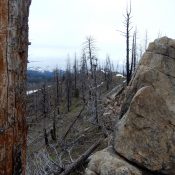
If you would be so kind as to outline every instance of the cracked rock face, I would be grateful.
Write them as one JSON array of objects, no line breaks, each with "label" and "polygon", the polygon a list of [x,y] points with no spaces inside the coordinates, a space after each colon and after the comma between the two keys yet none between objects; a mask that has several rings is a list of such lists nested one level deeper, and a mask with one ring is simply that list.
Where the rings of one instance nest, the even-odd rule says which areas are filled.
[{"label": "cracked rock face", "polygon": [[116,151],[127,159],[135,163],[152,171],[175,175],[175,40],[164,37],[154,41],[153,43],[150,43],[148,48],[144,55],[136,72],[130,84],[130,89],[126,96],[121,118],[121,120],[116,124],[114,143],[114,148]]}]

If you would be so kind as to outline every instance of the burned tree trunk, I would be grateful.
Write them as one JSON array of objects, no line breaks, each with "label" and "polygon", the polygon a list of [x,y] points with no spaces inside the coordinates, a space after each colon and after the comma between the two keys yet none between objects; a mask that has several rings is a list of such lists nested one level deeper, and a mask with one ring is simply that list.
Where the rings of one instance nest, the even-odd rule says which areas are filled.
[{"label": "burned tree trunk", "polygon": [[26,150],[26,142],[27,128],[25,116],[25,110],[26,106],[25,102],[26,92],[26,70],[27,66],[28,46],[28,23],[29,7],[32,0],[1,0],[0,3],[0,81],[0,146],[0,175],[16,175],[25,174]]}]

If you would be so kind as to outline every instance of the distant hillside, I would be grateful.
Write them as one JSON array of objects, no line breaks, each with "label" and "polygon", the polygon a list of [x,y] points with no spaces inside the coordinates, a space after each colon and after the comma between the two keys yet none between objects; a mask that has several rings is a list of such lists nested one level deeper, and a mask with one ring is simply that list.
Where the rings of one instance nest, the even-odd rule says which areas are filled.
[{"label": "distant hillside", "polygon": [[[43,80],[51,81],[53,79],[54,75],[53,71],[47,71],[49,70],[44,71],[42,70],[38,70],[28,69],[27,72],[27,81],[30,83],[34,83],[43,82]],[[63,73],[65,72],[61,70],[60,71],[62,75]]]}]

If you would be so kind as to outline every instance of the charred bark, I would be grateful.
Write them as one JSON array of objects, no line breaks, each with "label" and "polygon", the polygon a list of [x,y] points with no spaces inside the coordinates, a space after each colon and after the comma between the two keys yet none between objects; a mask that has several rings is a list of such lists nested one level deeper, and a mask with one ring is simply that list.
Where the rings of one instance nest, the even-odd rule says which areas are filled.
[{"label": "charred bark", "polygon": [[29,8],[31,0],[16,1],[12,0],[1,0],[0,3],[0,80],[1,78],[0,85],[0,139],[0,174],[3,175],[21,174],[25,175],[26,155],[26,142],[27,128],[25,116],[26,102],[25,104],[26,92],[26,71],[27,67],[28,47],[28,22]]}]

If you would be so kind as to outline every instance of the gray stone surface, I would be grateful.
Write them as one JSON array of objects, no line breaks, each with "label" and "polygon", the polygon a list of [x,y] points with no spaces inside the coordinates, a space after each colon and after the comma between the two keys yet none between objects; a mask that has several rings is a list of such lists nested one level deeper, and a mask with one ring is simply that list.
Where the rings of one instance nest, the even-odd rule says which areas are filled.
[{"label": "gray stone surface", "polygon": [[114,148],[118,152],[131,161],[143,166],[152,171],[156,171],[167,174],[175,174],[175,40],[164,37],[157,40],[150,44],[142,59],[135,75],[131,82],[130,87],[125,99],[125,104],[124,114],[121,120],[117,123],[115,131]]}]

